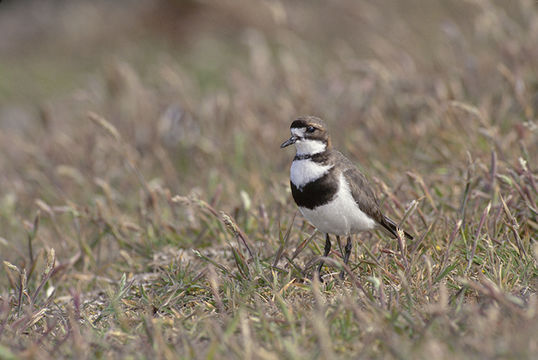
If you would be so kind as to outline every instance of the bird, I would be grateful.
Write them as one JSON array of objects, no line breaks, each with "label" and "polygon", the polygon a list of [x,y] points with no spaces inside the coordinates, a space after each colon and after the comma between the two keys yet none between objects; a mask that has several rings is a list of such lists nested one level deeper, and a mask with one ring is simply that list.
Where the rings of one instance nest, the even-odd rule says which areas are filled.
[{"label": "bird", "polygon": [[[351,235],[366,231],[381,229],[393,237],[397,238],[398,225],[388,217],[383,214],[377,198],[365,175],[356,167],[354,163],[333,147],[327,127],[323,120],[314,116],[301,116],[294,120],[290,127],[291,137],[279,146],[283,148],[294,145],[296,149],[296,153],[290,168],[290,183],[292,196],[304,218],[310,222],[317,230],[325,235],[324,258],[328,256],[331,249],[331,242],[330,235],[335,235],[340,246],[340,236],[347,236],[347,242],[343,254],[344,264],[348,264],[352,248]],[[321,271],[324,264],[322,257],[318,269],[318,276],[322,282]],[[408,240],[412,240],[413,236],[402,230],[404,235]],[[344,280],[344,269],[339,277]]]}]

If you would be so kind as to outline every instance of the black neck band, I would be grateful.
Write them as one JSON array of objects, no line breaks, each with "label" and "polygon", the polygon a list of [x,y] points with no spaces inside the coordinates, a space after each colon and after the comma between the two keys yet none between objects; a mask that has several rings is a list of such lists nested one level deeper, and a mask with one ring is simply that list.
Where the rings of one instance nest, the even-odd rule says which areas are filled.
[{"label": "black neck band", "polygon": [[328,152],[326,151],[325,151],[313,154],[296,154],[294,158],[294,160],[304,160],[309,159],[313,161],[318,163],[327,161],[328,157]]},{"label": "black neck band", "polygon": [[294,158],[294,160],[303,160],[312,158],[313,154],[296,154]]}]

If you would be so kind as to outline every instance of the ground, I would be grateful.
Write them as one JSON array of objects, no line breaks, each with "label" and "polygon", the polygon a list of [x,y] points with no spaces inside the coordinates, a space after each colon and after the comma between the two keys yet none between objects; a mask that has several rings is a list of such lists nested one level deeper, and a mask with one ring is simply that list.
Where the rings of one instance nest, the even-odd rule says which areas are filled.
[{"label": "ground", "polygon": [[[538,5],[532,0],[502,1],[258,1],[6,1],[0,2],[0,260],[0,359],[119,358],[311,359],[326,358],[450,359],[455,358],[535,358],[538,351],[538,217],[538,125]],[[334,245],[320,283],[314,273],[325,239],[299,215],[288,188],[292,149],[279,150],[293,119],[309,113],[326,119],[335,145],[367,173],[385,212],[416,237],[411,241],[394,240],[378,232],[357,235],[345,281],[338,280],[342,265],[341,249]]]}]

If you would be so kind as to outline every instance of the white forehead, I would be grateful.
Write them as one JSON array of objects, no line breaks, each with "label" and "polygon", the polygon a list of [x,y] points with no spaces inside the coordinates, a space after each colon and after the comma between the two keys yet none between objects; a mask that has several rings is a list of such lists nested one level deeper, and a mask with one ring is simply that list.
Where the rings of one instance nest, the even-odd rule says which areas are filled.
[{"label": "white forehead", "polygon": [[303,137],[305,133],[306,128],[291,128],[291,130],[290,130],[292,135],[298,137]]}]

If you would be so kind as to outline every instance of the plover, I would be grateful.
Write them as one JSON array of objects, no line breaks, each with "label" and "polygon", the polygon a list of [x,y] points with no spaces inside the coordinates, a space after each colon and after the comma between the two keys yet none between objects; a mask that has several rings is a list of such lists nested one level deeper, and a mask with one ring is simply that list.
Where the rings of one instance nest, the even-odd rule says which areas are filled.
[{"label": "plover", "polygon": [[[377,228],[384,230],[393,237],[397,237],[397,224],[389,218],[383,215],[377,199],[366,178],[353,163],[338,151],[332,148],[331,141],[325,124],[321,119],[311,116],[304,116],[293,121],[290,127],[291,137],[279,146],[283,148],[293,144],[296,148],[296,154],[291,165],[290,174],[290,183],[293,197],[303,216],[326,237],[324,257],[329,255],[331,248],[330,234],[335,235],[339,244],[341,236],[347,236],[347,242],[343,256],[344,263],[348,264],[352,248],[351,235],[364,231],[373,230]],[[409,239],[414,239],[411,235],[404,231],[404,236]],[[320,275],[323,264],[322,260],[317,271]],[[339,275],[344,278],[344,271]]]}]

